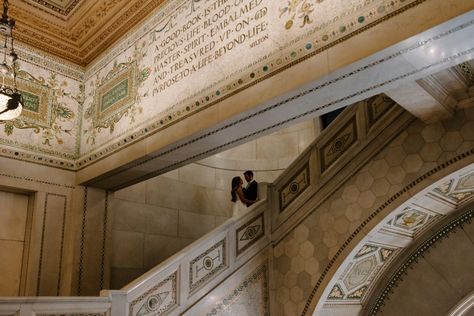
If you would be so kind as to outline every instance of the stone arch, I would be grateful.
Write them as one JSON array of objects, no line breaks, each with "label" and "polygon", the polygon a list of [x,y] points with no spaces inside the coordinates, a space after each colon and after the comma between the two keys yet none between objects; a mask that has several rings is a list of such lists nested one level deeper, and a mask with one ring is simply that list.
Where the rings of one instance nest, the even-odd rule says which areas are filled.
[{"label": "stone arch", "polygon": [[[315,315],[337,315],[341,312],[345,315],[356,315],[367,308],[368,299],[377,287],[377,283],[390,266],[405,249],[414,244],[423,233],[434,225],[443,221],[460,208],[473,201],[474,197],[474,165],[471,161],[474,149],[437,166],[412,182],[394,195],[371,214],[356,230],[340,249],[335,258],[348,248],[352,240],[359,234],[363,235],[359,242],[351,248],[350,253],[340,264],[323,291],[313,313]],[[387,214],[383,213],[383,209],[402,195],[402,191],[418,192]],[[328,276],[330,268],[335,268],[333,259],[332,265],[328,265],[325,271]],[[366,233],[365,227],[371,224],[373,228]],[[318,291],[318,283],[313,289],[312,296]],[[311,295],[307,302],[306,307],[310,306],[312,298]],[[302,315],[310,315],[305,308]]]}]

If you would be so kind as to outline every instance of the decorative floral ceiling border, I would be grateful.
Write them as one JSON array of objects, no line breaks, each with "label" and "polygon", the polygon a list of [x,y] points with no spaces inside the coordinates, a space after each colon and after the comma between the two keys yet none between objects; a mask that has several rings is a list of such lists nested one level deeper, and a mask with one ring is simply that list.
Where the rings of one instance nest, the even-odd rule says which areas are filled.
[{"label": "decorative floral ceiling border", "polygon": [[[16,32],[17,40],[30,46],[34,47],[81,66],[86,66],[98,56],[109,48],[119,39],[161,5],[166,0],[140,0],[129,2],[122,0],[101,0],[97,1],[81,0],[74,0],[64,8],[46,0],[31,0],[35,3],[24,0],[11,6],[11,14],[17,19]],[[78,11],[82,12],[73,22],[70,18]]]},{"label": "decorative floral ceiling border", "polygon": [[79,4],[81,0],[68,0],[64,5],[60,3],[60,1],[51,0],[47,1],[43,0],[29,0],[36,3],[46,8],[54,11],[64,16],[68,16],[71,11]]}]

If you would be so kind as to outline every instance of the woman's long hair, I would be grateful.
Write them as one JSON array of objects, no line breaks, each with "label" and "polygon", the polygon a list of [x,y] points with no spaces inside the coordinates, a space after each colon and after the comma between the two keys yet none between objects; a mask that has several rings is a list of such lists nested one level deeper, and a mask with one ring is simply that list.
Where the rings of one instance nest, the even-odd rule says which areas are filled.
[{"label": "woman's long hair", "polygon": [[240,186],[241,179],[239,176],[232,178],[231,187],[231,192],[232,202],[236,202],[237,200],[237,196],[236,191],[239,186]]}]

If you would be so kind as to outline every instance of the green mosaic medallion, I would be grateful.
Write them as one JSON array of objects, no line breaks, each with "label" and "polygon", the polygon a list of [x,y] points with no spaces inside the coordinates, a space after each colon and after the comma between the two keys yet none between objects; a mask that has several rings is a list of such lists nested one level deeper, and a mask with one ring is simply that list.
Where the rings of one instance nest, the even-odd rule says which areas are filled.
[{"label": "green mosaic medallion", "polygon": [[25,109],[32,112],[39,113],[40,101],[40,97],[34,94],[24,91],[19,91],[22,96],[24,109]]},{"label": "green mosaic medallion", "polygon": [[102,112],[111,106],[124,99],[128,96],[129,92],[129,83],[128,78],[127,78],[116,85],[109,90],[102,96],[101,101],[100,108]]}]

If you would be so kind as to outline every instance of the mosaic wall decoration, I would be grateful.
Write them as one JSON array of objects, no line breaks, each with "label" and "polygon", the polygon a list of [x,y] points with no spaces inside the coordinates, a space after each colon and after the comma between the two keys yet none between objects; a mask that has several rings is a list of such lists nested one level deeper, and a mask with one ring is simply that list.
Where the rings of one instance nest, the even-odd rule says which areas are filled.
[{"label": "mosaic wall decoration", "polygon": [[309,163],[302,168],[304,169],[299,170],[293,178],[279,190],[280,212],[284,211],[287,206],[294,200],[310,185],[310,181],[309,177],[310,173],[309,170]]},{"label": "mosaic wall decoration", "polygon": [[453,203],[459,204],[464,203],[471,199],[474,195],[474,172],[469,173],[458,178],[449,180],[433,190],[433,196],[438,197],[446,201]]},{"label": "mosaic wall decoration", "polygon": [[369,127],[373,126],[389,109],[397,105],[394,101],[384,94],[380,94],[372,97],[365,101],[367,105],[366,106]]},{"label": "mosaic wall decoration", "polygon": [[[9,156],[9,150],[15,148],[14,156],[19,157],[20,151],[27,152],[31,155],[40,155],[43,162],[60,159],[62,163],[58,162],[58,166],[65,167],[72,164],[79,154],[79,129],[84,93],[80,75],[67,67],[51,60],[44,56],[37,56],[35,52],[30,53],[22,49],[20,54],[21,60],[18,66],[17,86],[24,99],[24,108],[20,117],[13,120],[0,122],[0,145],[6,146],[7,151],[2,150],[2,155]],[[11,86],[14,82],[9,78],[5,78],[5,84]]]},{"label": "mosaic wall decoration", "polygon": [[215,306],[210,311],[206,313],[207,316],[228,315],[250,316],[259,315],[266,316],[270,315],[270,309],[268,281],[268,264],[266,263],[257,268],[254,272],[244,278],[242,282],[233,290],[224,296],[222,300],[218,301]]},{"label": "mosaic wall decoration", "polygon": [[261,213],[247,222],[236,230],[236,252],[238,256],[265,235],[264,213]]},{"label": "mosaic wall decoration", "polygon": [[338,284],[334,285],[328,297],[328,299],[342,299],[346,296],[345,295],[342,289],[337,285]]},{"label": "mosaic wall decoration", "polygon": [[[326,289],[326,294],[319,304],[329,313],[335,305],[344,304],[354,304],[358,306],[365,303],[364,299],[372,296],[382,276],[386,274],[391,263],[397,262],[397,256],[403,253],[402,250],[414,240],[452,212],[457,211],[459,207],[472,200],[474,189],[474,172],[469,164],[465,169],[457,172],[439,181],[432,189],[427,192],[422,191],[413,197],[411,203],[403,204],[392,212],[379,226],[368,234],[370,240],[365,240],[356,253],[347,257],[333,276],[330,287]],[[443,169],[450,164],[442,161]],[[431,130],[431,126],[427,125],[425,133]],[[459,161],[459,156],[449,162]],[[383,239],[384,245],[378,244]],[[400,246],[400,241],[403,241],[404,246]],[[379,167],[375,172],[380,173]],[[443,230],[444,234],[449,230]],[[424,125],[419,122],[415,124]]]},{"label": "mosaic wall decoration", "polygon": [[[133,135],[133,142],[141,139],[225,98],[230,96],[322,51],[412,7],[417,0],[374,1],[355,0],[348,3],[342,0],[308,1],[272,1],[268,0],[219,2],[209,1],[182,0],[167,2],[155,15],[125,40],[116,45],[105,55],[89,67],[86,74],[86,103],[89,107],[94,101],[96,88],[104,77],[112,70],[114,64],[127,63],[136,60],[139,68],[148,65],[152,67],[147,78],[140,84],[138,90],[142,97],[134,104],[142,110],[136,113],[133,120],[127,119],[127,114],[117,118],[112,133],[102,128],[94,130],[93,116],[88,116],[83,123],[86,135],[81,141],[81,152],[83,159],[79,169],[121,148],[119,142]],[[135,51],[138,46],[142,52],[141,61],[137,61]],[[242,54],[253,57],[242,63]]]},{"label": "mosaic wall decoration", "polygon": [[321,164],[322,172],[328,168],[357,140],[357,129],[355,117],[343,127],[338,131],[334,137],[323,146],[320,150]]},{"label": "mosaic wall decoration", "polygon": [[115,63],[110,71],[102,78],[97,80],[91,84],[91,89],[88,94],[88,99],[92,101],[85,111],[84,118],[91,121],[91,125],[84,130],[84,138],[86,144],[95,144],[97,135],[103,130],[109,130],[109,135],[113,133],[116,125],[123,117],[127,117],[130,124],[134,123],[136,116],[143,112],[143,108],[139,104],[142,97],[147,96],[148,92],[139,93],[138,89],[149,76],[151,72],[151,67],[140,66],[143,59],[146,54],[143,47],[135,47],[133,59],[122,63]]},{"label": "mosaic wall decoration", "polygon": [[385,227],[385,230],[392,231],[400,233],[407,232],[411,235],[415,232],[421,228],[431,220],[436,214],[413,205],[405,208],[388,221]]},{"label": "mosaic wall decoration", "polygon": [[177,272],[175,272],[160,282],[145,293],[131,302],[129,306],[129,316],[161,315],[165,314],[178,305],[177,286]]},{"label": "mosaic wall decoration", "polygon": [[353,260],[348,266],[345,271],[338,280],[332,287],[327,299],[332,303],[339,301],[355,300],[360,301],[364,296],[368,288],[369,283],[377,271],[392,255],[396,249],[391,247],[372,244],[364,244],[361,248],[355,255]]},{"label": "mosaic wall decoration", "polygon": [[227,252],[226,240],[225,238],[214,245],[194,259],[190,262],[189,273],[189,291],[192,292],[208,282],[220,272],[226,269],[228,265],[227,260]]},{"label": "mosaic wall decoration", "polygon": [[385,301],[394,293],[396,288],[406,277],[409,274],[408,269],[419,263],[419,258],[424,258],[426,253],[430,251],[432,248],[436,247],[439,242],[446,238],[449,238],[461,228],[472,223],[474,216],[474,210],[469,210],[451,220],[435,232],[431,237],[424,241],[414,250],[403,261],[399,263],[397,268],[394,273],[391,274],[389,279],[383,284],[383,288],[377,294],[376,298],[377,298],[367,310],[367,315],[374,316],[379,315],[385,305]]}]

